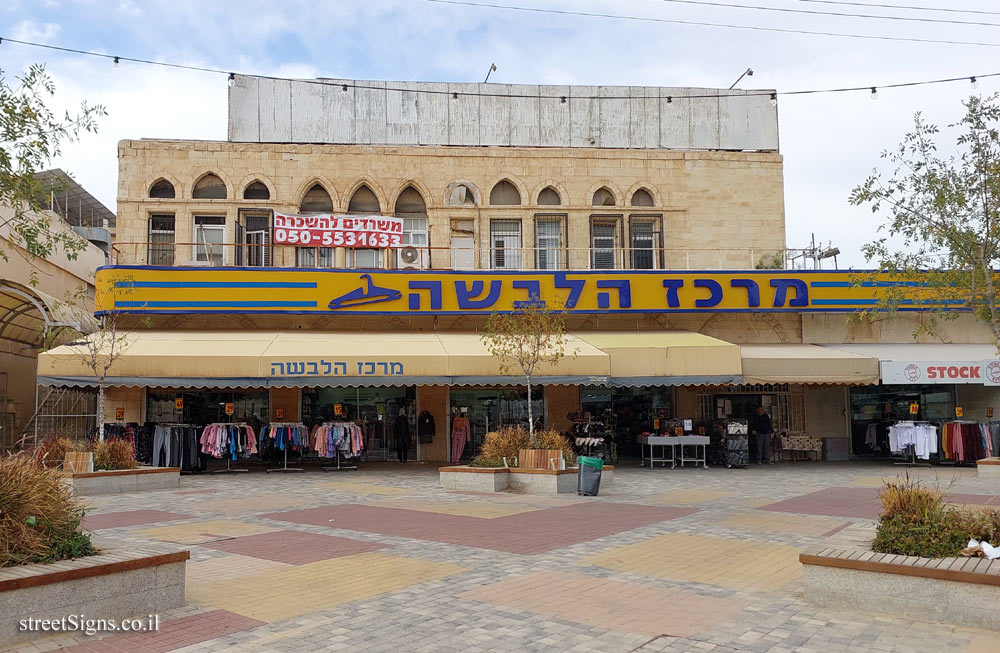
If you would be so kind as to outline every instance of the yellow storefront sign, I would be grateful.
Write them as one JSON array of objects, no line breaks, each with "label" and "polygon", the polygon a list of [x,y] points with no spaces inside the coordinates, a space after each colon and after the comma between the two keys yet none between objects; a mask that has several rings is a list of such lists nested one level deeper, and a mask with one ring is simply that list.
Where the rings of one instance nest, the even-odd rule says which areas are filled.
[{"label": "yellow storefront sign", "polygon": [[[841,312],[876,307],[876,287],[892,281],[856,283],[857,273],[846,271],[736,271],[714,272],[640,271],[384,271],[344,270],[108,267],[98,270],[96,312],[163,313],[281,313],[400,314],[483,314],[513,311],[532,302],[543,302],[549,307],[576,313],[772,312]],[[931,306],[915,298],[903,309],[918,310]]]}]

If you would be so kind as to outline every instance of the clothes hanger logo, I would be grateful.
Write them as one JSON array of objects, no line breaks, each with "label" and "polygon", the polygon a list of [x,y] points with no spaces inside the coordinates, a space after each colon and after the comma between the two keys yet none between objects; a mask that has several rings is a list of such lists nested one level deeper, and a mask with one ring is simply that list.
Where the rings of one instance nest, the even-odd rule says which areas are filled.
[{"label": "clothes hanger logo", "polygon": [[329,308],[333,310],[363,305],[397,300],[402,297],[402,293],[395,289],[379,287],[374,284],[370,274],[361,274],[360,278],[365,284],[330,301]]}]

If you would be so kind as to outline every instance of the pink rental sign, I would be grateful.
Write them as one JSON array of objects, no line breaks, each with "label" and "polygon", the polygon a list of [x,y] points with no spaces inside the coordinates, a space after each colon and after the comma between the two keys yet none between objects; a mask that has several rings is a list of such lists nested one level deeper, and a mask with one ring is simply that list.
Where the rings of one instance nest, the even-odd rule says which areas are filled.
[{"label": "pink rental sign", "polygon": [[274,217],[273,243],[307,247],[397,248],[402,247],[403,218],[386,216],[344,215],[292,215],[276,213]]}]

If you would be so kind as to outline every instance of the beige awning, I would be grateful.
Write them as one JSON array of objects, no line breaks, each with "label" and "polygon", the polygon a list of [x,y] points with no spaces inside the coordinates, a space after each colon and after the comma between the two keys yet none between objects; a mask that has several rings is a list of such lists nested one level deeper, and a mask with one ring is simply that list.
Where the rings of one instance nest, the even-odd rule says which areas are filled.
[{"label": "beige awning", "polygon": [[[353,333],[302,331],[274,332],[238,331],[138,331],[118,335],[124,342],[121,355],[113,362],[106,381],[108,385],[179,387],[225,387],[472,384],[520,383],[522,378],[517,369],[502,370],[476,334],[452,333]],[[556,365],[543,366],[536,372],[538,384],[607,383],[609,374],[609,355],[574,336],[567,337],[566,356]],[[96,385],[93,374],[82,358],[83,346],[65,345],[39,354],[38,367],[39,383],[53,385]]]},{"label": "beige awning", "polygon": [[33,347],[38,347],[71,340],[81,334],[91,333],[98,328],[98,323],[91,313],[66,301],[62,301],[28,286],[10,280],[0,280],[0,338]]},{"label": "beige awning", "polygon": [[775,344],[771,345],[741,345],[742,366],[745,383],[855,384],[877,384],[879,380],[879,359],[858,354],[810,344]]},{"label": "beige awning", "polygon": [[610,355],[612,384],[633,386],[648,385],[696,385],[741,383],[742,371],[739,346],[706,335],[684,331],[659,331],[655,332],[600,332],[574,333],[577,337]]}]

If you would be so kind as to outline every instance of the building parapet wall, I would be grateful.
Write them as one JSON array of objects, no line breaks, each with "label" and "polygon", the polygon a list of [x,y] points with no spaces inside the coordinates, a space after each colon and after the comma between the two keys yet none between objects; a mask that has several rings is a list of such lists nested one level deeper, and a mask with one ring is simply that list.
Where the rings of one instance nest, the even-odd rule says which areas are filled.
[{"label": "building parapet wall", "polygon": [[612,148],[743,150],[778,151],[777,108],[769,102],[772,91],[673,87],[611,86],[571,86],[365,81],[337,79],[295,80],[268,79],[237,75],[230,86],[228,140],[239,142]]}]

